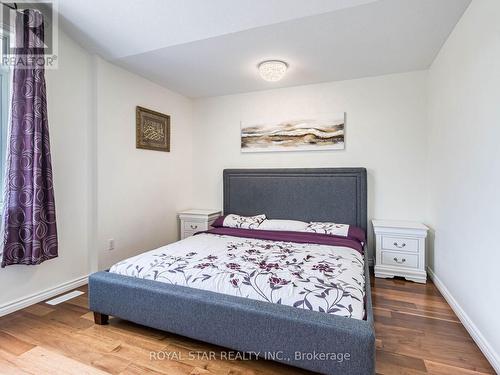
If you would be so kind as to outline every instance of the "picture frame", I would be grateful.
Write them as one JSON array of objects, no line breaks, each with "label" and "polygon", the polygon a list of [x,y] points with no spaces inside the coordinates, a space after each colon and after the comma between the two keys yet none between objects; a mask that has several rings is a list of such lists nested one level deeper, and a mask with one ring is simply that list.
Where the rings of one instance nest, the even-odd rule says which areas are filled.
[{"label": "picture frame", "polygon": [[241,135],[240,133],[241,153],[266,152],[315,151],[345,150],[345,128],[346,112],[331,113],[319,114],[308,116],[298,116],[284,120],[280,119],[257,121],[241,121],[240,126]]},{"label": "picture frame", "polygon": [[141,149],[168,152],[170,152],[170,116],[168,115],[139,106],[136,106],[136,148]]}]

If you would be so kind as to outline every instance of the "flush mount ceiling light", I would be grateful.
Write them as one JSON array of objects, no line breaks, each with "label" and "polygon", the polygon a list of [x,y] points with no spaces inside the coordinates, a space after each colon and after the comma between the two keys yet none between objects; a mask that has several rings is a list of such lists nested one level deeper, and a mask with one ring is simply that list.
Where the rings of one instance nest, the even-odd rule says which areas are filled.
[{"label": "flush mount ceiling light", "polygon": [[285,62],[277,60],[268,60],[261,62],[258,66],[259,72],[261,77],[265,80],[271,82],[275,82],[281,80],[285,74],[287,70],[288,66]]}]

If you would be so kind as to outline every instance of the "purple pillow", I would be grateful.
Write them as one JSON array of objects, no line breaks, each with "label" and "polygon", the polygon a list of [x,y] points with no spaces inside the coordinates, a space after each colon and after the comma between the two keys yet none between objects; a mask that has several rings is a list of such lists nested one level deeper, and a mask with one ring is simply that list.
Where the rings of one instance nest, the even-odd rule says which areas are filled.
[{"label": "purple pillow", "polygon": [[365,243],[366,241],[366,236],[365,232],[362,228],[354,226],[350,225],[352,226],[349,226],[349,229],[347,237],[350,238],[355,239],[362,243]]},{"label": "purple pillow", "polygon": [[215,228],[219,227],[223,227],[224,220],[227,215],[224,215],[220,216],[210,225]]}]

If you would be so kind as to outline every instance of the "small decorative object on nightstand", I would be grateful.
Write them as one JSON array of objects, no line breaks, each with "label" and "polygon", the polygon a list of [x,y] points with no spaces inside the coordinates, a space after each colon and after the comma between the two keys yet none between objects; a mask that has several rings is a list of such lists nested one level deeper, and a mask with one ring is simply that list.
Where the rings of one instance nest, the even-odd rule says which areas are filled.
[{"label": "small decorative object on nightstand", "polygon": [[383,278],[391,278],[395,276],[400,276],[412,281],[422,283],[426,283],[425,256],[425,241],[428,229],[425,225],[417,222],[374,220],[372,222],[376,238],[376,253],[375,276]]},{"label": "small decorative object on nightstand", "polygon": [[193,209],[184,211],[177,213],[181,223],[180,234],[181,232],[181,239],[184,239],[192,235],[197,232],[204,231],[211,229],[211,225],[221,214],[221,210]]}]

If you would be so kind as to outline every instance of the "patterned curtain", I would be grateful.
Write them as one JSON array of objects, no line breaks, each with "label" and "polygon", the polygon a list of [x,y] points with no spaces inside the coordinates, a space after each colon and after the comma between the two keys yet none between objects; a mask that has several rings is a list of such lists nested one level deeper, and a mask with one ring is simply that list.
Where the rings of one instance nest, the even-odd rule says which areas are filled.
[{"label": "patterned curtain", "polygon": [[16,60],[25,59],[23,64],[19,64],[14,67],[8,150],[6,168],[3,226],[4,233],[2,267],[14,264],[36,265],[44,261],[58,256],[58,248],[55,203],[53,185],[49,137],[47,114],[46,89],[43,64],[39,58],[43,56],[44,27],[42,14],[36,10],[28,9],[17,14],[16,23]]}]

